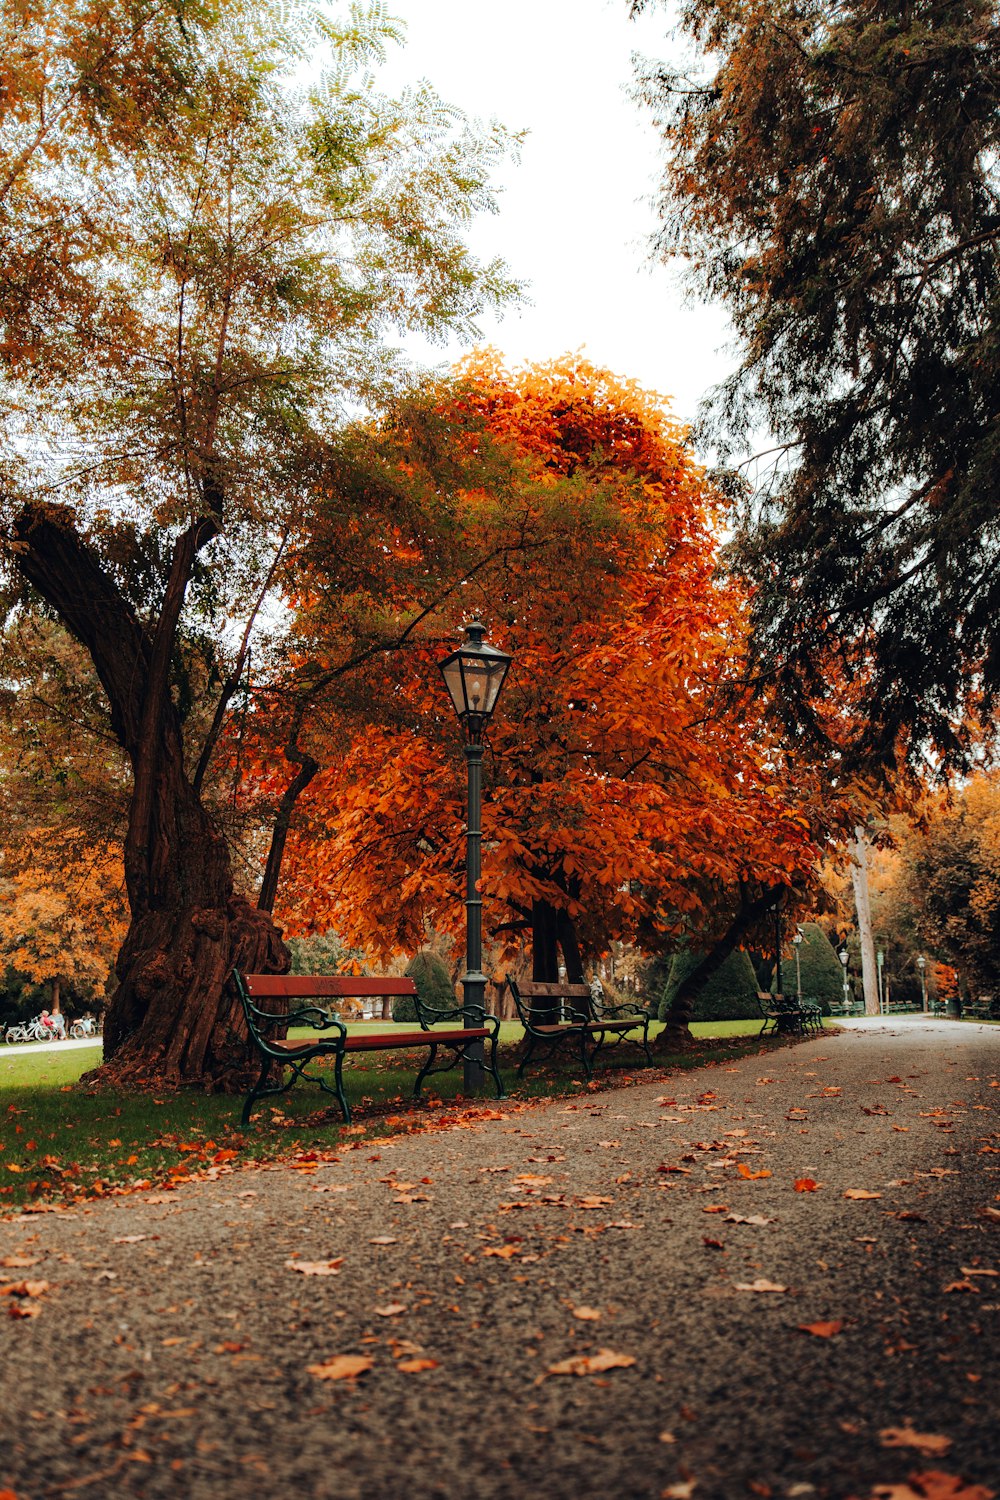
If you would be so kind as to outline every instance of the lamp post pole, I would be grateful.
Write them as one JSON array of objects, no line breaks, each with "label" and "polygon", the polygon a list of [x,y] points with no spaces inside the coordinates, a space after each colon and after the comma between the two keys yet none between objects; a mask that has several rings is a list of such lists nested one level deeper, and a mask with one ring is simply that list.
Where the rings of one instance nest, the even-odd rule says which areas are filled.
[{"label": "lamp post pole", "polygon": [[876,956],[879,1014],[885,1014],[883,974],[884,954],[883,949],[878,949]]},{"label": "lamp post pole", "polygon": [[[466,874],[466,971],[463,977],[463,1026],[467,1028],[483,1025],[487,979],[482,970],[482,901],[479,889],[481,874],[481,829],[483,745],[478,738],[465,745],[464,750],[467,766],[468,808]],[[481,1039],[470,1044],[464,1055],[464,1091],[468,1096],[477,1094],[482,1090],[484,1071],[484,1045]]]},{"label": "lamp post pole", "polygon": [[847,1015],[851,1009],[848,976],[848,968],[849,954],[846,946],[839,950],[839,958],[842,966],[843,976],[843,998],[844,1014]]},{"label": "lamp post pole", "polygon": [[797,997],[800,1002],[802,997],[800,963],[800,950],[803,939],[803,934],[800,928],[792,939],[794,949],[796,969],[796,989]]},{"label": "lamp post pole", "polygon": [[926,960],[923,954],[917,956],[916,962],[920,977],[922,1000],[922,1009],[925,1014],[928,1010],[928,999],[926,981]]},{"label": "lamp post pole", "polygon": [[[463,977],[463,1026],[469,1030],[484,1026],[487,978],[482,969],[482,901],[480,892],[482,837],[482,786],[483,734],[493,713],[512,659],[485,641],[485,627],[477,620],[465,626],[466,643],[438,664],[446,687],[465,734],[464,752],[467,768],[466,915],[466,971]],[[484,1072],[484,1051],[482,1038],[470,1042],[464,1052],[464,1094],[473,1096],[481,1091]]]}]

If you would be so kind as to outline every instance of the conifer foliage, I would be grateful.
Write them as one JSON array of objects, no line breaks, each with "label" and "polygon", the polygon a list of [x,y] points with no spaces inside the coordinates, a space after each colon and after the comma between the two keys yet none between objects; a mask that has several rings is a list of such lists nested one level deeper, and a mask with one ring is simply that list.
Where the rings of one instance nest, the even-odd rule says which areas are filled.
[{"label": "conifer foliage", "polygon": [[640,91],[656,115],[665,145],[660,251],[687,255],[697,285],[725,302],[743,339],[744,359],[712,407],[715,433],[729,454],[744,460],[753,435],[770,431],[777,446],[755,472],[758,487],[744,508],[738,557],[754,579],[755,638],[763,667],[778,677],[788,710],[804,729],[828,730],[814,706],[847,679],[868,684],[860,749],[890,765],[903,743],[919,754],[931,743],[956,759],[963,748],[956,724],[980,692],[992,705],[1000,688],[1000,597],[996,498],[1000,476],[1000,169],[1000,8],[990,0],[689,0],[681,8],[681,28],[702,54],[690,73],[649,61],[642,69]]}]

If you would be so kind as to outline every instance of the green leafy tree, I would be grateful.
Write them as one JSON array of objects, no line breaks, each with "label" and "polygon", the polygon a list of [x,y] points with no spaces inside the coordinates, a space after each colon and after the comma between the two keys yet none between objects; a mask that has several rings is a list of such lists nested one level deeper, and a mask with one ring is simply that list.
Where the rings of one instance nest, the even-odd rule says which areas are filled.
[{"label": "green leafy tree", "polygon": [[[217,814],[226,726],[252,671],[281,653],[281,624],[269,603],[288,540],[305,528],[317,496],[341,492],[343,533],[380,524],[346,484],[335,441],[342,411],[376,401],[394,376],[385,338],[399,328],[470,333],[478,311],[513,291],[502,265],[478,263],[463,243],[470,216],[492,205],[489,172],[508,143],[500,127],[474,128],[423,84],[395,99],[379,91],[372,71],[398,33],[381,2],[353,5],[342,23],[308,5],[242,0],[21,0],[0,16],[0,368],[6,406],[0,433],[0,549],[9,615],[43,603],[87,652],[108,704],[106,724],[131,774],[123,860],[131,916],[105,1032],[106,1078],[237,1083],[246,1065],[242,1020],[225,983],[232,966],[274,971],[289,962],[268,906],[238,887],[225,826]],[[291,75],[323,48],[328,67],[310,91],[295,89]]]},{"label": "green leafy tree", "polygon": [[917,757],[933,742],[946,756],[959,757],[963,738],[956,726],[981,697],[992,706],[1000,683],[1000,570],[997,565],[996,496],[1000,474],[1000,326],[1000,10],[988,0],[684,0],[680,27],[701,51],[691,71],[649,62],[641,72],[640,92],[655,112],[666,150],[659,251],[687,256],[698,288],[724,301],[743,340],[743,362],[717,394],[712,423],[725,455],[744,457],[752,434],[771,430],[775,445],[756,470],[762,482],[744,508],[737,558],[758,585],[753,608],[760,663],[780,683],[789,714],[806,730],[831,732],[817,706],[854,681],[864,696],[853,730],[856,747],[892,766],[905,743]]},{"label": "green leafy tree", "polygon": [[[830,1014],[832,1005],[841,1004],[843,995],[843,971],[835,949],[821,926],[815,922],[808,921],[799,924],[803,937],[798,954],[798,970],[793,948],[783,959],[783,984],[786,995],[795,994],[797,980],[801,981],[801,993],[804,1000],[820,1004],[824,1014]],[[772,971],[771,988],[774,991],[776,982]]]},{"label": "green leafy tree", "polygon": [[[421,950],[410,961],[405,971],[406,975],[414,980],[421,1002],[433,1009],[443,1010],[452,1009],[456,1006],[455,988],[447,968],[440,956],[430,950]],[[404,996],[394,1000],[392,1006],[393,1021],[414,1023],[417,1019],[416,1010],[413,1000]]]}]

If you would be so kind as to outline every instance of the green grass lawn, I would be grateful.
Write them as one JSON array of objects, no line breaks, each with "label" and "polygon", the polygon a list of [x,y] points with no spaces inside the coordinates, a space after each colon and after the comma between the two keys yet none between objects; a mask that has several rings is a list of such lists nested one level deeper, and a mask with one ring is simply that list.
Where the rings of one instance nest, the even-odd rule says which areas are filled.
[{"label": "green grass lawn", "polygon": [[[0,1049],[0,1213],[20,1205],[171,1186],[195,1173],[229,1169],[229,1164],[292,1155],[303,1151],[349,1149],[358,1139],[441,1125],[461,1096],[461,1071],[456,1069],[427,1079],[423,1100],[411,1100],[414,1077],[425,1055],[408,1052],[367,1055],[344,1066],[344,1081],[356,1123],[345,1129],[335,1099],[300,1084],[281,1098],[261,1101],[250,1127],[244,1131],[239,1122],[242,1100],[231,1096],[167,1091],[158,1095],[96,1091],[78,1080],[101,1059],[100,1046],[38,1053],[15,1047]],[[659,1066],[673,1071],[728,1060],[786,1042],[758,1039],[759,1021],[694,1024],[695,1045],[683,1052],[656,1058]],[[571,1095],[583,1090],[576,1059],[565,1054],[556,1064],[530,1068],[525,1081],[514,1076],[521,1026],[514,1021],[501,1026],[501,1069],[512,1102],[540,1096]],[[601,1054],[591,1090],[642,1079],[641,1053],[630,1047]],[[491,1109],[495,1102],[490,1091],[476,1104]],[[392,1031],[392,1024],[373,1023],[365,1029]]]}]

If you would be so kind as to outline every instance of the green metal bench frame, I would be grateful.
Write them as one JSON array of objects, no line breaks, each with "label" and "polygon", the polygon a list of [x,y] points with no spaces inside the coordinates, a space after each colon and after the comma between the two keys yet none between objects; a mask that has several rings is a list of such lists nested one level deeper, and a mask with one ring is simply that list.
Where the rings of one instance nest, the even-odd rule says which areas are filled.
[{"label": "green metal bench frame", "polygon": [[[442,1027],[447,1021],[464,1018],[461,1006],[442,1011],[422,1004],[413,979],[392,977],[310,976],[245,974],[233,970],[233,981],[245,1014],[250,1042],[261,1060],[260,1073],[243,1106],[242,1123],[248,1125],[256,1100],[285,1093],[301,1078],[336,1096],[347,1124],[352,1116],[343,1088],[343,1059],[348,1053],[428,1048],[428,1058],[416,1077],[412,1096],[418,1097],[426,1076],[451,1069],[464,1059],[466,1050],[474,1041],[490,1041],[489,1057],[483,1064],[493,1081],[498,1099],[505,1095],[496,1060],[499,1020],[484,1013],[480,1027]],[[366,1033],[352,1030],[319,1003],[289,1008],[288,1002],[400,997],[413,998],[420,1029],[400,1027],[396,1032]],[[306,1071],[314,1059],[326,1056],[334,1058],[333,1086],[320,1074]],[[309,1026],[320,1034],[316,1039],[286,1037],[289,1027]],[[261,1000],[284,1001],[285,1009],[268,1009],[256,1003]],[[443,1047],[451,1056],[437,1065],[437,1053]],[[282,1076],[285,1068],[292,1070],[287,1080]]]},{"label": "green metal bench frame", "polygon": [[808,1030],[819,1036],[823,1029],[822,1007],[815,1003],[800,1001],[795,997],[757,991],[756,996],[758,1007],[764,1020],[759,1035],[776,1034],[788,1034],[805,1035]]},{"label": "green metal bench frame", "polygon": [[[614,1046],[629,1041],[642,1048],[648,1066],[656,1065],[648,1046],[648,1031],[653,1017],[647,1012],[634,1010],[628,1006],[603,1006],[599,1015],[595,1010],[589,985],[533,981],[520,984],[508,973],[506,982],[527,1037],[527,1045],[517,1070],[520,1078],[537,1050],[542,1048],[544,1062],[567,1042],[577,1046],[585,1077],[589,1080],[592,1076],[594,1058],[612,1037]],[[559,1019],[551,1022],[538,1020],[538,1012],[557,1012]],[[630,1037],[629,1033],[640,1028],[642,1039]]]}]

